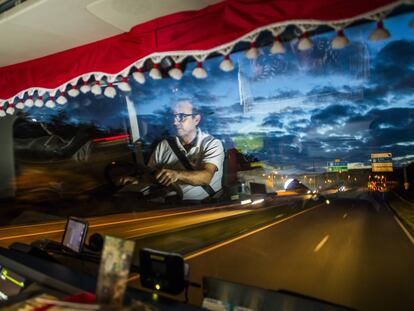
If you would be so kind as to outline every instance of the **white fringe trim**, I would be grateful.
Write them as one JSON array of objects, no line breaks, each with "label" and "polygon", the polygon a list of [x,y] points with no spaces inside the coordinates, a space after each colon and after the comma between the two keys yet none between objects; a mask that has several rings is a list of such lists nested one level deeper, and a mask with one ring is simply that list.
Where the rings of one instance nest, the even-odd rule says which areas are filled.
[{"label": "white fringe trim", "polygon": [[19,109],[23,109],[25,106],[23,101],[19,101],[16,105],[16,108]]},{"label": "white fringe trim", "polygon": [[233,70],[234,68],[234,64],[231,59],[224,59],[220,64],[220,69],[225,72],[229,72]]},{"label": "white fringe trim", "polygon": [[115,88],[111,85],[107,87],[106,86],[104,93],[105,96],[110,98],[114,98],[115,97],[117,93]]},{"label": "white fringe trim", "polygon": [[34,103],[35,106],[39,108],[42,107],[43,107],[44,103],[42,98],[40,97],[36,99]]},{"label": "white fringe trim", "polygon": [[[132,67],[142,67],[146,60],[150,59],[154,60],[158,63],[165,57],[180,57],[184,59],[187,57],[192,57],[198,61],[206,59],[211,54],[216,52],[220,53],[225,50],[231,51],[236,44],[243,41],[252,42],[252,38],[257,37],[261,32],[266,31],[274,32],[276,28],[279,34],[287,27],[293,25],[299,27],[308,26],[317,27],[323,25],[336,29],[338,24],[347,25],[359,20],[364,19],[378,20],[378,16],[385,16],[390,13],[393,9],[403,4],[413,5],[414,1],[408,0],[400,0],[368,12],[349,18],[332,21],[310,20],[293,20],[274,23],[260,27],[234,40],[208,50],[174,51],[157,53],[153,53],[143,58],[137,60],[117,73],[93,72],[85,73],[76,77],[53,89],[49,89],[40,87],[33,87],[23,90],[9,98],[0,100],[11,101],[20,94],[32,94],[36,91],[41,91],[53,93],[57,90],[65,91],[66,87],[69,85],[78,83],[79,79],[89,79],[92,75],[98,80],[104,77],[115,77],[119,75],[124,75],[130,71]],[[136,81],[142,85],[145,81],[144,74],[135,72],[133,76]],[[77,96],[79,93],[75,95],[76,91],[71,90],[67,91],[70,96]],[[414,28],[414,20],[410,25]],[[158,79],[158,74],[154,76]]]},{"label": "white fringe trim", "polygon": [[134,72],[133,75],[134,80],[140,84],[144,84],[146,80],[145,81],[145,76],[143,72],[141,72],[137,71],[139,72]]},{"label": "white fringe trim", "polygon": [[179,68],[173,68],[169,70],[169,73],[168,71],[170,77],[176,80],[181,80],[183,76],[183,73],[181,69]]},{"label": "white fringe trim", "polygon": [[63,105],[67,103],[67,101],[66,97],[65,97],[62,95],[60,95],[56,100],[56,101],[59,105]]},{"label": "white fringe trim", "polygon": [[99,83],[96,83],[92,86],[91,91],[94,95],[100,95],[102,94],[102,90]]},{"label": "white fringe trim", "polygon": [[348,45],[349,43],[349,41],[347,37],[343,35],[338,35],[332,40],[332,44],[331,44],[333,49],[341,49]]},{"label": "white fringe trim", "polygon": [[119,83],[118,86],[119,89],[124,92],[129,92],[131,91],[131,87],[128,82],[123,81]]},{"label": "white fringe trim", "polygon": [[208,75],[206,71],[203,67],[197,67],[192,71],[192,75],[198,79],[205,79]]},{"label": "white fringe trim", "polygon": [[6,111],[7,114],[13,115],[15,111],[15,110],[14,106],[9,106]]}]

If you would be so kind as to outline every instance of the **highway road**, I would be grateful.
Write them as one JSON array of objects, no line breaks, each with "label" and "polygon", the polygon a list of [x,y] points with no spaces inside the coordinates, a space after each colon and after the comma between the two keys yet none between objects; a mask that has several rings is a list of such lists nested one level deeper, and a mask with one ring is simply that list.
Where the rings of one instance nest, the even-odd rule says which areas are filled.
[{"label": "highway road", "polygon": [[[186,260],[190,264],[191,278],[193,282],[201,283],[203,275],[258,287],[276,290],[283,289],[361,310],[412,310],[414,305],[414,241],[409,238],[386,205],[368,193],[361,192],[357,193],[340,193],[338,198],[330,197],[330,204],[320,204],[315,207],[303,210],[293,215],[276,215],[273,223],[211,246],[186,255]],[[194,209],[188,208],[179,208],[168,210],[121,214],[101,217],[88,218],[90,225],[90,233],[97,232],[133,239],[143,237],[152,233],[166,231],[239,215],[246,215],[257,208],[251,205],[244,207],[239,204],[229,208],[211,207]],[[60,240],[64,229],[64,220],[41,224],[0,228],[0,245],[6,246],[15,241],[26,242],[41,238]],[[201,305],[201,290],[191,288],[190,293],[190,303]],[[287,201],[280,198],[273,201],[271,205],[285,205]]]},{"label": "highway road", "polygon": [[[93,233],[98,232],[103,235],[108,234],[123,238],[132,239],[144,236],[152,233],[170,230],[232,216],[239,215],[252,211],[252,209],[246,208],[242,208],[239,203],[234,206],[228,206],[224,208],[209,207],[203,208],[180,208],[165,210],[145,212],[120,214],[88,218],[86,219],[89,223],[89,235]],[[9,226],[0,228],[0,246],[6,247],[15,242],[29,243],[32,241],[45,238],[54,240],[61,241],[66,222],[62,220],[30,225]]]},{"label": "highway road", "polygon": [[[166,209],[124,213],[93,217],[83,218],[89,222],[88,236],[96,232],[105,235],[111,235],[126,239],[136,239],[153,233],[157,233],[186,227],[216,220],[224,219],[228,217],[240,215],[251,212],[258,208],[262,207],[264,203],[256,204],[253,202],[243,205],[239,200],[234,202],[224,203],[220,205],[202,205],[190,206]],[[6,247],[15,242],[29,243],[32,241],[40,239],[49,239],[57,241],[61,241],[64,232],[66,221],[62,219],[33,224],[23,225],[6,226],[0,227],[0,246]],[[277,196],[265,199],[268,205],[273,207],[285,205],[291,202],[310,199],[310,195],[299,195],[294,193],[290,193],[281,197]]]},{"label": "highway road", "polygon": [[[209,276],[244,284],[275,290],[284,289],[360,310],[414,310],[414,241],[409,238],[386,205],[376,200],[367,193],[360,193],[357,198],[343,198],[331,199],[331,204],[318,206],[287,218],[278,220],[266,227],[186,256],[186,260],[190,264],[191,280],[200,284],[203,276]],[[190,301],[194,304],[201,305],[201,290],[191,288],[190,293]]]}]

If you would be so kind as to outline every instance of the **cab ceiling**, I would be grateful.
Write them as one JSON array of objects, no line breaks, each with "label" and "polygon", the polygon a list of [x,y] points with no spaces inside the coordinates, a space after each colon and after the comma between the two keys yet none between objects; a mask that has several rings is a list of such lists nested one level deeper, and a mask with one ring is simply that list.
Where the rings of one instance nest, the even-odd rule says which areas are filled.
[{"label": "cab ceiling", "polygon": [[0,15],[0,67],[9,65],[33,59],[65,50],[102,39],[128,31],[135,25],[166,15],[182,11],[199,10],[209,5],[223,1],[221,0],[170,0],[166,1],[152,0],[28,0]]}]

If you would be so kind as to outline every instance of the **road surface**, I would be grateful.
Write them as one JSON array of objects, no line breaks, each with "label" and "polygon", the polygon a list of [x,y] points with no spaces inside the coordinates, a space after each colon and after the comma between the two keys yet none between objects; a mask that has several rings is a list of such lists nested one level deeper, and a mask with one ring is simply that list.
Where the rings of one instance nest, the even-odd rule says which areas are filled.
[{"label": "road surface", "polygon": [[[361,193],[358,198],[331,199],[331,204],[313,208],[288,219],[276,221],[274,225],[263,230],[186,256],[187,261],[190,265],[192,281],[201,283],[203,276],[215,277],[230,281],[274,290],[283,289],[314,297],[356,309],[367,310],[414,310],[414,246],[385,204],[374,200],[368,193]],[[201,305],[201,290],[190,289],[190,301],[194,304]]]},{"label": "road surface", "polygon": [[[152,233],[170,230],[232,216],[239,215],[252,211],[252,209],[239,207],[235,208],[230,207],[223,208],[216,208],[212,207],[195,209],[187,208],[135,213],[129,213],[106,216],[96,217],[86,219],[89,223],[89,235],[93,233],[98,232],[103,235],[108,234],[123,238],[132,239],[144,236]],[[15,242],[29,243],[32,241],[45,238],[54,240],[61,241],[65,226],[66,221],[52,221],[52,222],[30,225],[9,226],[0,228],[0,246],[6,247]]]},{"label": "road surface", "polygon": [[[251,212],[263,206],[263,204],[254,204],[255,202],[243,205],[240,201],[235,201],[219,205],[200,205],[177,208],[124,213],[102,216],[83,218],[89,222],[89,228],[88,235],[98,232],[103,235],[107,234],[126,239],[136,239],[153,233],[157,233],[172,230],[239,215]],[[65,227],[66,220],[53,220],[40,223],[25,225],[4,226],[0,228],[0,246],[6,247],[15,242],[29,243],[32,241],[40,239],[49,239],[61,242]],[[310,199],[310,195],[299,195],[292,193],[286,196],[275,196],[266,199],[266,206],[272,207],[285,205],[293,202]]]}]

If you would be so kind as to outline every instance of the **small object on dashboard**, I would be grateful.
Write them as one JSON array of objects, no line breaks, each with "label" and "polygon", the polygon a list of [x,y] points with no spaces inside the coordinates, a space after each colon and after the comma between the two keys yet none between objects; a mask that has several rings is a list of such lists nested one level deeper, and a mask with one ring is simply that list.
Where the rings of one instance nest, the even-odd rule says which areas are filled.
[{"label": "small object on dashboard", "polygon": [[110,306],[121,306],[124,300],[124,296],[128,280],[133,251],[135,246],[134,242],[130,240],[125,240],[107,235],[105,238],[104,247],[102,253],[96,290],[96,295],[98,303]]},{"label": "small object on dashboard", "polygon": [[88,241],[88,245],[87,245],[90,250],[96,252],[101,252],[103,248],[104,243],[104,239],[102,235],[98,233],[95,233],[90,236]]},{"label": "small object on dashboard", "polygon": [[188,274],[188,266],[186,267],[183,257],[180,254],[164,252],[147,248],[141,249],[139,254],[140,262],[140,278],[142,286],[148,288],[158,291],[175,295],[182,293],[188,286],[187,276]]},{"label": "small object on dashboard", "polygon": [[73,217],[69,217],[68,221],[67,221],[64,234],[62,240],[62,244],[64,248],[71,250],[76,253],[81,253],[86,236],[88,228],[88,222],[84,220],[77,218]]}]

